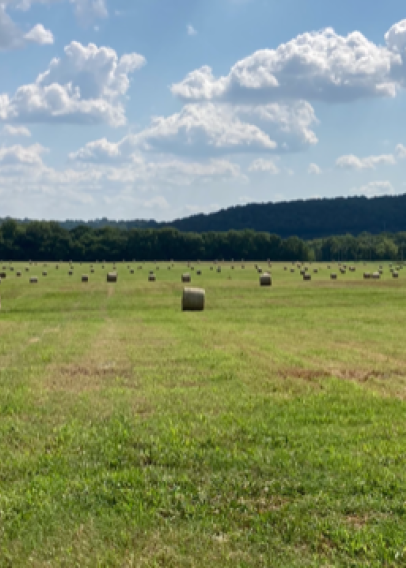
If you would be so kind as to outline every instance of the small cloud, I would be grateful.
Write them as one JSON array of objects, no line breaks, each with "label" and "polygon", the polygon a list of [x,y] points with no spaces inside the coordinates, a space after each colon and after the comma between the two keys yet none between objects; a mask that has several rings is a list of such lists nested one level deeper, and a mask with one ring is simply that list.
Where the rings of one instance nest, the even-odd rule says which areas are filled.
[{"label": "small cloud", "polygon": [[399,159],[406,159],[406,147],[402,144],[398,144],[396,148],[396,152]]},{"label": "small cloud", "polygon": [[256,159],[258,160],[253,161],[249,167],[249,172],[265,172],[276,175],[276,174],[281,173],[279,169],[272,160],[260,159]]},{"label": "small cloud", "polygon": [[50,30],[46,30],[42,24],[38,24],[32,28],[26,35],[25,33],[24,39],[31,42],[36,43],[39,45],[52,45],[54,42],[54,36]]},{"label": "small cloud", "polygon": [[187,33],[189,36],[193,36],[197,35],[197,30],[190,24],[188,24],[187,27]]},{"label": "small cloud", "polygon": [[23,126],[20,126],[16,127],[11,125],[7,125],[3,127],[2,133],[7,136],[26,137],[30,137],[31,133],[29,129]]},{"label": "small cloud", "polygon": [[146,208],[150,209],[155,208],[163,210],[164,209],[168,209],[169,205],[166,199],[162,196],[157,196],[148,201],[143,202],[143,207]]},{"label": "small cloud", "polygon": [[322,172],[321,168],[316,164],[315,163],[311,163],[308,168],[308,174],[313,175],[320,175]]}]

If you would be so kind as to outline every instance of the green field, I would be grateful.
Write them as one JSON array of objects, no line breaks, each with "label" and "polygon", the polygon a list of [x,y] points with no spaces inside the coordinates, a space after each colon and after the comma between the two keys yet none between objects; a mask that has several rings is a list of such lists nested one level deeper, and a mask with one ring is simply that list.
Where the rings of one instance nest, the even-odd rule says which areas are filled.
[{"label": "green field", "polygon": [[[254,264],[223,264],[221,275],[202,263],[192,273],[192,285],[206,288],[205,312],[181,312],[183,264],[160,263],[155,284],[146,280],[151,264],[130,274],[127,263],[117,264],[118,284],[106,284],[106,274],[112,265],[75,266],[73,276],[68,276],[68,264],[29,266],[15,263],[0,284],[0,567],[200,567],[406,566],[406,271],[400,271],[398,281],[392,278],[386,263],[381,281],[364,281],[361,274],[378,266],[357,264],[357,270],[331,282],[326,264],[307,282],[281,264],[272,266],[273,288],[260,288]],[[29,277],[38,275],[39,284],[29,285]],[[81,283],[81,274],[89,274],[89,284]]]}]

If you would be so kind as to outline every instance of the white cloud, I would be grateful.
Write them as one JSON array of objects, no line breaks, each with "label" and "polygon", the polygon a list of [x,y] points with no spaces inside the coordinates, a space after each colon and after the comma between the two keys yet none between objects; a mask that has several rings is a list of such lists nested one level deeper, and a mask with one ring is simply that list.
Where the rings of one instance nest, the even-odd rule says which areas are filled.
[{"label": "white cloud", "polygon": [[268,160],[260,158],[252,162],[249,167],[249,172],[265,172],[276,175],[276,174],[281,173],[279,169],[272,160]]},{"label": "white cloud", "polygon": [[65,47],[63,58],[54,58],[45,72],[39,75],[34,83],[19,87],[12,98],[5,94],[0,95],[0,119],[12,122],[59,122],[93,124],[106,122],[113,126],[119,126],[126,123],[125,111],[121,101],[128,90],[130,82],[129,75],[145,64],[145,59],[137,53],[126,54],[119,58],[113,49],[92,44],[84,46],[76,41]]},{"label": "white cloud", "polygon": [[[172,85],[171,90],[173,94],[187,101],[215,100],[249,104],[264,104],[283,99],[296,99],[317,100],[328,102],[347,102],[362,98],[385,97],[395,97],[397,86],[401,84],[405,76],[402,69],[402,58],[405,54],[406,34],[406,21],[396,24],[386,35],[387,46],[381,46],[375,44],[356,31],[346,36],[340,36],[331,28],[301,35],[275,49],[267,49],[258,51],[238,62],[232,67],[228,75],[216,78],[211,68],[206,66],[191,72],[180,82]],[[403,73],[403,78],[398,74]]]},{"label": "white cloud", "polygon": [[42,160],[41,155],[49,150],[39,144],[35,144],[28,147],[24,147],[20,145],[16,145],[9,147],[0,147],[0,164],[11,166],[17,165],[32,166],[38,166],[42,165]]},{"label": "white cloud", "polygon": [[105,0],[69,0],[74,6],[76,16],[80,22],[84,25],[88,25],[92,23],[95,18],[106,18],[108,15],[108,13]]},{"label": "white cloud", "polygon": [[367,197],[371,197],[385,195],[394,195],[395,193],[394,189],[392,185],[389,181],[374,181],[369,183],[358,188],[353,188],[350,193],[357,195],[363,195]]},{"label": "white cloud", "polygon": [[187,33],[189,36],[193,36],[197,35],[197,32],[195,28],[190,24],[188,24],[187,27]]},{"label": "white cloud", "polygon": [[9,136],[22,137],[31,137],[31,133],[29,129],[23,126],[20,126],[16,127],[11,125],[7,125],[5,126],[4,126],[2,131],[3,135]]},{"label": "white cloud", "polygon": [[154,208],[163,209],[169,209],[169,205],[165,197],[161,196],[156,196],[150,200],[143,202],[143,206],[148,209],[156,209]]},{"label": "white cloud", "polygon": [[320,175],[322,172],[321,168],[316,164],[315,163],[311,163],[308,168],[308,174],[313,175]]},{"label": "white cloud", "polygon": [[377,166],[382,165],[392,165],[396,164],[396,158],[392,155],[385,155],[371,156],[364,158],[360,158],[354,155],[346,155],[342,156],[336,160],[336,165],[338,168],[350,170],[359,170],[376,169]]},{"label": "white cloud", "polygon": [[406,159],[406,147],[402,144],[398,144],[396,148],[397,155],[399,159]]},{"label": "white cloud", "polygon": [[24,39],[30,42],[36,43],[40,45],[49,45],[54,43],[54,38],[52,32],[48,30],[46,30],[42,24],[38,24],[32,28],[29,32],[24,35]]}]

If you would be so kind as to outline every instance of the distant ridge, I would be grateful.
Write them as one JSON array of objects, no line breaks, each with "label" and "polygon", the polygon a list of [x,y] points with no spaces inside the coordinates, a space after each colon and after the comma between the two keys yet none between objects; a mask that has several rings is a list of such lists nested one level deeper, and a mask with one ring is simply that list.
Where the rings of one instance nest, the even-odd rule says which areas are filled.
[{"label": "distant ridge", "polygon": [[[199,214],[169,222],[159,223],[153,220],[113,221],[104,218],[86,222],[78,220],[69,220],[59,223],[64,229],[71,229],[83,225],[94,228],[111,227],[123,229],[146,228],[154,229],[168,227],[172,227],[184,232],[193,232],[200,233],[212,231],[219,232],[248,229],[276,234],[284,238],[295,236],[305,240],[349,233],[355,235],[365,232],[376,234],[384,232],[394,233],[406,231],[406,194],[397,196],[387,196],[370,198],[362,197],[346,197],[302,200],[274,203],[256,203],[232,207],[208,214]],[[25,219],[20,221],[24,223],[30,220]]]}]

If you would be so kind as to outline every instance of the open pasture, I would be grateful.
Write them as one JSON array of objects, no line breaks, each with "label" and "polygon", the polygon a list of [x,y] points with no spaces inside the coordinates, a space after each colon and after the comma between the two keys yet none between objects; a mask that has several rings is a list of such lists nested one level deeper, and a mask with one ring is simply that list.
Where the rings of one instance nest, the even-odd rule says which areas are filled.
[{"label": "open pasture", "polygon": [[[272,272],[272,287],[260,287],[255,263],[136,263],[125,261],[116,263],[117,283],[107,283],[107,273],[113,271],[113,263],[74,264],[36,263],[0,263],[0,272],[7,273],[0,286],[0,567],[213,567],[406,566],[406,271],[401,269],[397,280],[391,276],[389,263],[384,263],[381,280],[364,280],[363,273],[379,271],[378,264],[355,262],[356,271],[341,274],[337,264],[306,264],[312,281],[304,281],[296,264],[257,262],[264,272]],[[181,312],[182,274],[191,274],[191,286],[206,289],[206,309],[201,312]],[[153,271],[157,280],[149,282],[149,271]]]}]

